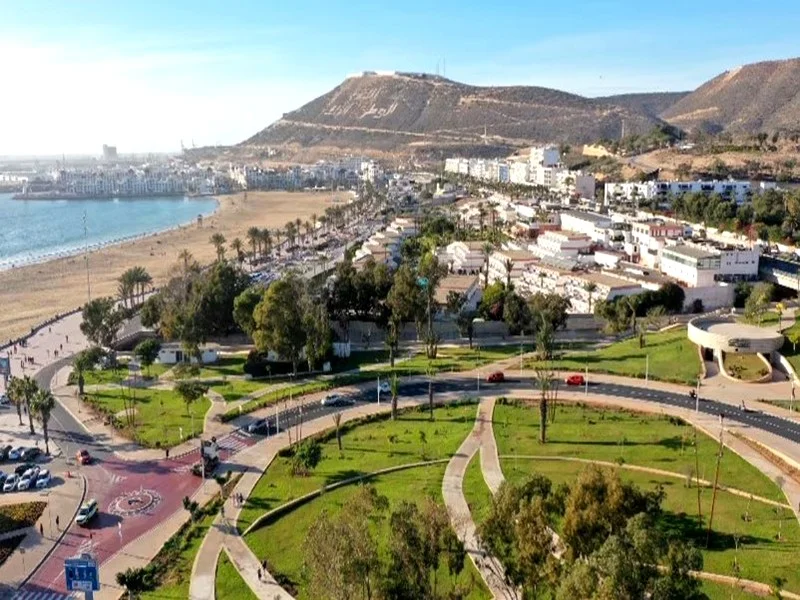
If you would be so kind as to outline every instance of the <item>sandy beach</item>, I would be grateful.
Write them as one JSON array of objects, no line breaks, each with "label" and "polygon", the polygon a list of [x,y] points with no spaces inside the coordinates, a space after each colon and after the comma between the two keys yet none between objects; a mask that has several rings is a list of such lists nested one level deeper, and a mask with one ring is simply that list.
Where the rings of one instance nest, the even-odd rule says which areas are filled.
[{"label": "sandy beach", "polygon": [[[117,277],[129,267],[142,265],[153,277],[156,286],[165,282],[182,249],[188,249],[200,263],[209,263],[215,259],[215,250],[208,240],[213,233],[221,232],[229,242],[238,236],[249,249],[245,233],[250,226],[277,228],[298,217],[305,220],[315,213],[319,216],[336,200],[344,200],[350,197],[349,192],[250,192],[219,197],[220,206],[215,214],[204,219],[202,224],[192,223],[179,229],[93,251],[89,254],[91,297],[117,295]],[[56,314],[73,310],[86,302],[87,292],[85,261],[81,255],[0,272],[0,342],[25,334],[34,326]]]}]

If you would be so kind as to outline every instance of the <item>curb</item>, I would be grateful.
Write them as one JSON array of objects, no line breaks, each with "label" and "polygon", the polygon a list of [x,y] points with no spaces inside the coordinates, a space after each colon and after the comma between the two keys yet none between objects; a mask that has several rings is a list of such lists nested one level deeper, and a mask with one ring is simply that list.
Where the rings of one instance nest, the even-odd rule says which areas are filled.
[{"label": "curb", "polygon": [[[22,581],[18,586],[17,589],[24,587],[37,572],[58,546],[59,547],[62,540],[67,533],[69,526],[65,526],[60,535],[50,549],[45,554],[31,571]],[[70,524],[74,522],[75,517],[85,501],[87,489],[87,481],[85,476],[81,474],[81,478],[83,481],[83,488],[81,498],[75,511],[69,521]]]}]

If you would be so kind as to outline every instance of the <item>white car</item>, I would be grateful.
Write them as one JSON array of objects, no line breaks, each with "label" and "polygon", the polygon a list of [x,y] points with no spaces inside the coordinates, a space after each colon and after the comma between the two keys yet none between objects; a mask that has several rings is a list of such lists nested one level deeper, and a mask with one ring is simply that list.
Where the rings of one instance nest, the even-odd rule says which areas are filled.
[{"label": "white car", "polygon": [[27,475],[27,474],[22,476],[19,480],[17,484],[17,490],[22,491],[28,490],[31,486],[31,484],[35,481],[33,477]]},{"label": "white car", "polygon": [[13,449],[9,452],[8,457],[9,460],[17,460],[21,459],[21,453],[26,449],[23,445]]},{"label": "white car", "polygon": [[16,474],[11,474],[5,481],[3,488],[3,492],[10,492],[16,489],[20,479]]},{"label": "white car", "polygon": [[321,406],[334,406],[351,405],[356,403],[352,398],[336,393],[332,393],[324,397],[321,402]]},{"label": "white car", "polygon": [[10,400],[6,394],[0,394],[0,406],[6,406],[10,404]]},{"label": "white car", "polygon": [[48,487],[51,481],[51,476],[48,470],[46,469],[41,471],[38,475],[36,479],[35,488],[40,489]]}]

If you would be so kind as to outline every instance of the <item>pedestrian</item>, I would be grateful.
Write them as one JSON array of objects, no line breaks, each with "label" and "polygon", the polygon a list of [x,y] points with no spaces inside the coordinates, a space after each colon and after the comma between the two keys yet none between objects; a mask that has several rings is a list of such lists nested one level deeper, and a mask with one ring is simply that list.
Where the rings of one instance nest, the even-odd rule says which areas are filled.
[{"label": "pedestrian", "polygon": [[66,344],[67,343],[69,343],[69,338],[67,334],[65,337]]},{"label": "pedestrian", "polygon": [[51,333],[52,332],[52,328],[50,327],[48,327],[48,333]]},{"label": "pedestrian", "polygon": [[225,518],[225,514],[224,503],[223,503],[220,510],[222,518],[224,519]]},{"label": "pedestrian", "polygon": [[267,572],[267,563],[266,559],[263,559],[261,563],[262,567],[264,572]]},{"label": "pedestrian", "polygon": [[165,447],[166,459],[169,459],[170,448],[169,450],[168,446],[166,449]]},{"label": "pedestrian", "polygon": [[40,528],[39,526],[40,532],[40,534],[43,538],[44,535],[43,530],[43,525],[44,524],[40,523]]},{"label": "pedestrian", "polygon": [[63,349],[63,344],[60,343],[59,346],[59,350],[62,351]]},{"label": "pedestrian", "polygon": [[262,572],[261,568],[258,568],[257,573],[259,582],[260,581],[262,581]]},{"label": "pedestrian", "polygon": [[57,529],[61,530],[60,529],[60,520],[58,515],[56,515],[55,522]]}]

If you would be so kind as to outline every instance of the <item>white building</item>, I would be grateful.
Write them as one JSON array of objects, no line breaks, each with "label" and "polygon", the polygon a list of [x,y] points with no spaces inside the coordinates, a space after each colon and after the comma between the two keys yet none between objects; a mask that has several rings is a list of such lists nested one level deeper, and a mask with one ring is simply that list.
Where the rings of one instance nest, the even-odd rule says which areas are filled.
[{"label": "white building", "polygon": [[637,182],[622,182],[606,183],[604,190],[605,203],[630,202],[637,200],[650,200],[654,198],[665,200],[671,195],[676,196],[688,193],[718,194],[723,197],[733,199],[739,204],[751,198],[752,188],[750,181],[724,180],[715,180],[707,181],[699,180],[697,181],[659,181]]},{"label": "white building", "polygon": [[441,279],[435,293],[435,302],[441,306],[446,306],[449,294],[452,292],[465,295],[466,301],[462,309],[464,311],[472,311],[476,310],[482,298],[482,290],[480,284],[480,278],[476,275],[455,275],[451,274]]},{"label": "white building", "polygon": [[633,282],[608,274],[592,272],[576,272],[563,275],[563,295],[570,300],[573,312],[580,313],[588,313],[592,312],[598,301],[612,300],[617,297],[635,295],[644,291],[641,286]]},{"label": "white building", "polygon": [[741,280],[751,280],[757,278],[760,252],[758,246],[752,249],[728,247],[708,244],[696,244],[692,243],[664,247],[661,253],[661,272],[691,287],[708,287],[720,282],[731,282]]},{"label": "white building", "polygon": [[[167,343],[162,345],[159,351],[157,359],[160,364],[169,365],[173,365],[181,363],[185,363],[198,364],[197,357],[191,355],[185,352],[181,344],[177,343]],[[217,362],[218,358],[218,346],[210,344],[201,344],[199,348],[201,364],[208,364]]]},{"label": "white building", "polygon": [[454,273],[471,274],[480,272],[485,262],[485,257],[483,249],[484,242],[474,241],[457,241],[449,244],[439,256],[439,262],[448,266],[450,271]]},{"label": "white building", "polygon": [[531,167],[538,166],[550,167],[557,165],[561,162],[560,152],[558,146],[552,145],[547,145],[545,146],[541,146],[531,147],[530,151],[529,162]]},{"label": "white building", "polygon": [[509,176],[510,182],[520,184],[525,184],[529,183],[530,171],[530,166],[528,162],[513,162],[509,168]]},{"label": "white building", "polygon": [[592,240],[588,236],[584,234],[566,231],[547,231],[537,237],[536,243],[531,245],[530,250],[538,256],[548,256],[577,257],[578,254],[588,254],[592,246]]},{"label": "white building", "polygon": [[648,220],[631,222],[631,243],[632,247],[627,250],[630,255],[638,255],[641,263],[652,268],[657,268],[660,262],[661,252],[668,240],[675,240],[684,236],[684,227],[680,224],[659,219],[652,219]]},{"label": "white building", "polygon": [[562,229],[584,234],[596,241],[605,242],[607,236],[606,232],[612,227],[612,219],[606,216],[597,213],[578,211],[563,211],[560,215],[560,220]]},{"label": "white building", "polygon": [[[523,273],[532,265],[538,262],[539,259],[533,253],[523,250],[500,250],[492,253],[489,258],[488,269],[488,279],[490,283],[497,281],[506,282],[510,276],[511,283],[516,285],[522,278]],[[506,267],[511,266],[510,273]]]}]

